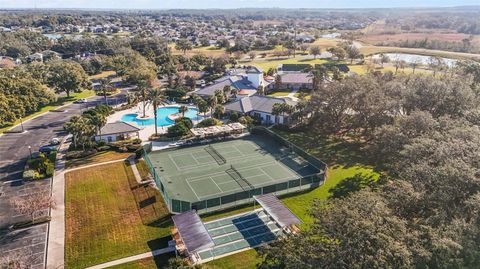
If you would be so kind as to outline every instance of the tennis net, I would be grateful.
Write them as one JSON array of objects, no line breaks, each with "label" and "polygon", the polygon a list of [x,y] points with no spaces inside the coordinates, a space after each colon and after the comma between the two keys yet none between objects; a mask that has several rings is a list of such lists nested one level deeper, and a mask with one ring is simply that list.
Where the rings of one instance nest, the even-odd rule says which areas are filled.
[{"label": "tennis net", "polygon": [[250,184],[250,182],[244,178],[236,168],[231,165],[229,169],[226,170],[226,173],[236,181],[244,191],[253,190],[254,188],[254,186]]},{"label": "tennis net", "polygon": [[205,151],[211,155],[219,165],[225,164],[226,162],[226,160],[213,146],[209,145],[206,148],[205,146]]}]

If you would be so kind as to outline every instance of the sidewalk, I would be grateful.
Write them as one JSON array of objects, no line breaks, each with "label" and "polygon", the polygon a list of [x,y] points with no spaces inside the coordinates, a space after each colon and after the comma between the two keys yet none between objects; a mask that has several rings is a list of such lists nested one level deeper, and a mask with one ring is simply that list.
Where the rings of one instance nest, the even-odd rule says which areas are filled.
[{"label": "sidewalk", "polygon": [[47,246],[48,246],[46,256],[46,269],[51,269],[64,268],[65,250],[65,180],[65,166],[66,160],[65,155],[69,147],[69,143],[63,143],[60,148],[57,155],[57,160],[55,164],[55,173],[52,182],[52,197],[56,204],[56,208],[51,210],[51,220],[49,224]]},{"label": "sidewalk", "polygon": [[101,269],[117,265],[126,263],[143,259],[159,255],[166,253],[173,252],[175,249],[175,247],[166,247],[168,248],[159,249],[149,252],[144,253],[137,255],[124,258],[97,265],[91,267],[85,268],[88,269]]}]

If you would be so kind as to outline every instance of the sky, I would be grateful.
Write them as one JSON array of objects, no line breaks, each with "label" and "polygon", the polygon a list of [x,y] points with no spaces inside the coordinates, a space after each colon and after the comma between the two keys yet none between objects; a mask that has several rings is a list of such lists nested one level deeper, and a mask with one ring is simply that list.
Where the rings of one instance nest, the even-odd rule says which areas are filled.
[{"label": "sky", "polygon": [[176,9],[184,8],[199,9],[218,8],[240,8],[255,7],[260,8],[264,7],[289,8],[374,8],[397,7],[442,7],[472,5],[480,5],[480,0],[374,0],[0,0],[0,9],[5,8],[32,8],[36,6],[38,8],[77,8],[100,9]]}]

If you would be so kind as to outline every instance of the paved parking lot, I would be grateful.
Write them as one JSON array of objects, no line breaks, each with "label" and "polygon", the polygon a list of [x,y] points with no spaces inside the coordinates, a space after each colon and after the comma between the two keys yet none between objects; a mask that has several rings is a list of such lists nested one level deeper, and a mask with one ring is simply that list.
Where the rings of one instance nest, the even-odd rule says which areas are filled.
[{"label": "paved parking lot", "polygon": [[[35,181],[25,182],[21,180],[24,166],[30,152],[27,146],[31,146],[32,151],[36,151],[42,145],[46,144],[54,137],[60,137],[64,135],[63,128],[63,124],[73,116],[90,107],[94,106],[104,99],[101,97],[94,97],[86,104],[71,104],[63,108],[66,112],[50,112],[24,123],[24,129],[28,131],[25,133],[13,133],[5,134],[0,136],[0,257],[4,257],[13,251],[25,255],[29,256],[28,259],[35,268],[44,268],[45,261],[46,239],[48,229],[48,225],[44,224],[21,230],[10,230],[7,228],[16,222],[29,219],[28,217],[20,215],[12,208],[11,202],[13,198],[40,192],[45,192],[50,193],[51,189],[51,179],[46,179]],[[123,100],[125,97],[124,92],[108,100]],[[14,130],[21,130],[21,126],[17,126]]]}]

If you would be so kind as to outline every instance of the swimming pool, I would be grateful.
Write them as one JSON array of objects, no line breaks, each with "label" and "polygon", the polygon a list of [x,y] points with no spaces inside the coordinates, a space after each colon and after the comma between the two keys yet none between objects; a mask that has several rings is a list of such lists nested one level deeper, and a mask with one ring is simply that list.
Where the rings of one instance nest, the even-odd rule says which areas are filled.
[{"label": "swimming pool", "polygon": [[[167,126],[172,125],[176,122],[168,118],[169,115],[179,113],[179,107],[162,107],[157,109],[157,126]],[[126,122],[131,122],[135,123],[139,126],[147,126],[155,124],[155,118],[144,119],[146,120],[137,119],[138,114],[124,114],[121,119]],[[197,121],[202,119],[202,117],[198,115],[198,110],[195,108],[189,108],[187,112],[186,111],[184,116]]]}]

